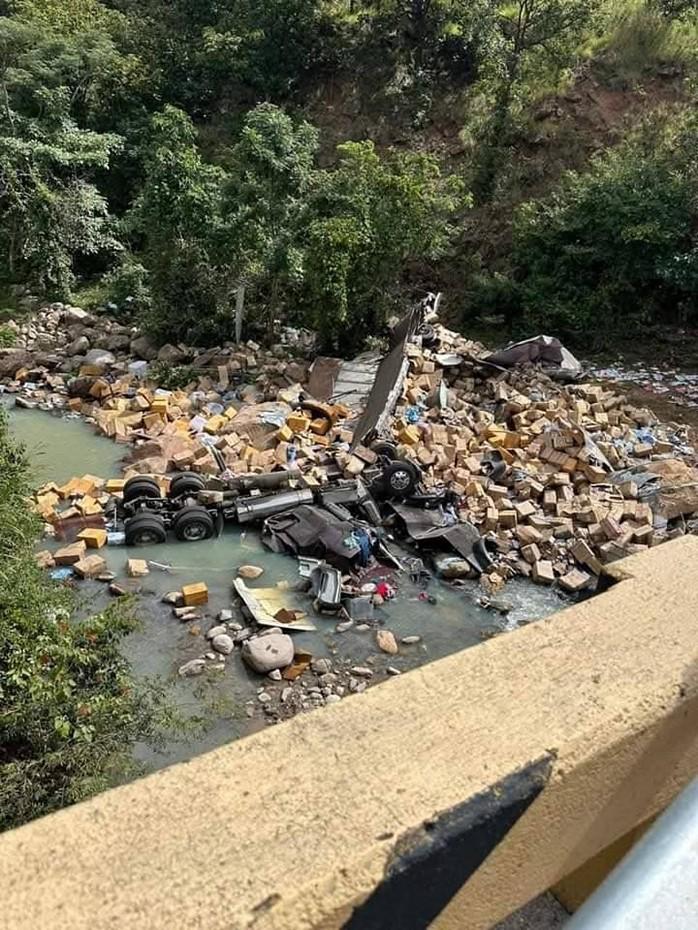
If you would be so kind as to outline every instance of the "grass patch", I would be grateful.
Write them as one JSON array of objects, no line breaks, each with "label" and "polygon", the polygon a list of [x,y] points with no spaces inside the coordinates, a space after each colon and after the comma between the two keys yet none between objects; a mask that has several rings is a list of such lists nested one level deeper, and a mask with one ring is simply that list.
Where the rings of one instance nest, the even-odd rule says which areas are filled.
[{"label": "grass patch", "polygon": [[10,348],[14,346],[16,342],[16,334],[10,327],[0,324],[0,348]]},{"label": "grass patch", "polygon": [[108,285],[102,280],[86,283],[76,288],[73,298],[74,304],[88,311],[92,311],[108,302],[110,294]]},{"label": "grass patch", "polygon": [[663,67],[674,66],[692,70],[698,65],[698,13],[679,18],[672,18],[665,16],[642,0],[611,0],[605,14],[606,26],[596,40],[594,52],[609,72],[622,82],[633,83]]}]

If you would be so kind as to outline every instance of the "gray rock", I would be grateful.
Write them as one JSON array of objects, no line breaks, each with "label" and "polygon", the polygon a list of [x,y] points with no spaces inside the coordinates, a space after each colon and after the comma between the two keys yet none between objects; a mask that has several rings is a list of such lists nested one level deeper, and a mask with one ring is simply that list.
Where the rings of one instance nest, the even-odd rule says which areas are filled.
[{"label": "gray rock", "polygon": [[[234,615],[232,610],[228,609],[222,609],[218,614],[216,618],[219,623],[226,623],[233,620]],[[237,629],[242,629],[239,625]]]},{"label": "gray rock", "polygon": [[410,635],[402,638],[401,643],[405,645],[412,645],[421,642],[422,637],[418,635]]},{"label": "gray rock", "polygon": [[282,675],[280,669],[275,669],[268,673],[268,676],[271,680],[278,681],[282,680]]},{"label": "gray rock", "polygon": [[103,349],[90,349],[85,355],[85,363],[103,367],[107,367],[115,364],[116,360],[115,356],[107,350]]},{"label": "gray rock", "polygon": [[261,692],[257,697],[258,701],[263,704],[269,704],[272,700],[271,695],[266,692]]},{"label": "gray rock", "polygon": [[0,349],[0,378],[14,378],[15,374],[20,368],[31,367],[33,360],[31,353],[20,349]]},{"label": "gray rock", "polygon": [[70,356],[85,355],[90,349],[90,344],[89,340],[86,336],[81,335],[68,344],[65,349],[66,354]]},{"label": "gray rock", "polygon": [[158,350],[146,335],[141,335],[131,340],[130,347],[131,353],[136,356],[147,361],[152,361],[157,358]]},{"label": "gray rock", "polygon": [[234,643],[232,638],[225,633],[213,637],[212,642],[212,646],[216,651],[224,655],[228,655],[234,650]]},{"label": "gray rock", "polygon": [[344,632],[353,627],[354,623],[352,620],[348,620],[339,623],[336,625],[335,630],[336,632],[340,633]]},{"label": "gray rock", "polygon": [[318,658],[311,661],[311,669],[318,674],[321,675],[331,672],[332,668],[332,664],[330,660],[326,658]]},{"label": "gray rock", "polygon": [[374,674],[373,670],[367,667],[361,666],[355,666],[350,669],[352,674],[358,677],[367,678],[371,678]]},{"label": "gray rock", "polygon": [[208,630],[205,634],[206,638],[212,640],[217,636],[222,635],[227,633],[227,628],[222,625],[216,625]]},{"label": "gray rock", "polygon": [[245,662],[253,669],[261,674],[265,674],[275,669],[283,669],[293,661],[294,651],[293,641],[290,636],[282,633],[246,640],[242,647],[242,655]]},{"label": "gray rock", "polygon": [[171,344],[166,344],[161,347],[157,353],[157,360],[172,365],[177,365],[181,364],[186,360],[187,356],[181,349]]},{"label": "gray rock", "polygon": [[76,323],[83,323],[87,324],[93,322],[94,318],[91,314],[79,307],[68,306],[63,309],[62,316],[62,321],[68,325]]},{"label": "gray rock", "polygon": [[129,350],[131,340],[129,335],[124,333],[112,333],[105,341],[105,348],[112,352]]},{"label": "gray rock", "polygon": [[325,697],[325,704],[329,705],[330,704],[335,704],[341,702],[341,697],[336,694],[331,694]]},{"label": "gray rock", "polygon": [[261,630],[256,636],[261,637],[281,634],[282,632],[281,628],[277,627],[269,627]]},{"label": "gray rock", "polygon": [[436,565],[437,569],[443,578],[448,579],[464,578],[469,576],[474,571],[466,560],[448,556],[441,560],[436,560]]},{"label": "gray rock", "polygon": [[162,603],[168,604],[172,606],[178,607],[183,605],[183,595],[181,591],[172,591],[163,595],[161,599]]},{"label": "gray rock", "polygon": [[206,660],[201,658],[191,660],[184,664],[177,670],[180,677],[194,677],[203,673],[206,667]]},{"label": "gray rock", "polygon": [[281,693],[281,697],[280,698],[282,703],[286,703],[290,700],[293,695],[293,688],[289,686],[284,688]]},{"label": "gray rock", "polygon": [[252,636],[252,630],[248,628],[244,628],[234,633],[233,637],[235,644],[240,643],[248,639]]},{"label": "gray rock", "polygon": [[386,669],[387,674],[391,676],[397,676],[401,675],[401,671],[395,667],[389,666]]}]

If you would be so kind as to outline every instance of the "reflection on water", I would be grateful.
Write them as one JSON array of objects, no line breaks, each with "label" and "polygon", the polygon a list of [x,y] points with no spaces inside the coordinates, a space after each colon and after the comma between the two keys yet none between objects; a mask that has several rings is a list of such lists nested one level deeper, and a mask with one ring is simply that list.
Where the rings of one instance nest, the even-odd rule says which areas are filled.
[{"label": "reflection on water", "polygon": [[[140,581],[137,610],[142,627],[127,639],[124,649],[138,676],[160,677],[171,683],[174,699],[187,716],[208,718],[206,730],[154,757],[143,755],[156,768],[189,757],[244,735],[261,724],[246,717],[245,702],[253,700],[264,679],[249,672],[237,652],[227,659],[225,671],[191,679],[178,678],[177,667],[207,651],[204,635],[220,610],[234,608],[236,621],[242,619],[230,593],[238,565],[255,564],[265,569],[258,581],[248,583],[251,588],[297,583],[297,560],[265,550],[256,531],[230,526],[215,540],[191,544],[176,542],[130,550],[122,546],[102,550],[111,570],[124,580],[126,560],[131,556],[168,566],[165,570],[151,566],[151,573]],[[335,633],[336,617],[313,616],[310,598],[307,608],[317,627],[317,632],[293,634],[295,642],[315,655],[364,664],[369,656],[375,656],[376,681],[385,677],[383,671],[388,664],[404,671],[481,642],[482,638],[554,612],[563,605],[558,595],[520,579],[509,584],[502,595],[513,607],[506,619],[477,605],[480,590],[475,581],[458,590],[432,579],[427,592],[436,598],[435,606],[420,599],[421,587],[387,567],[382,574],[398,589],[397,597],[375,611],[385,627],[393,631],[397,639],[416,634],[422,637],[420,644],[401,648],[401,655],[387,656],[377,651],[373,630]],[[13,432],[26,444],[35,460],[37,482],[52,480],[60,482],[87,472],[105,477],[121,473],[118,463],[124,451],[79,420],[62,418],[40,411],[15,410],[10,413]],[[183,625],[161,601],[162,595],[195,581],[205,581],[210,592],[203,621]],[[83,610],[102,608],[109,598],[102,583],[88,581],[81,585]]]}]

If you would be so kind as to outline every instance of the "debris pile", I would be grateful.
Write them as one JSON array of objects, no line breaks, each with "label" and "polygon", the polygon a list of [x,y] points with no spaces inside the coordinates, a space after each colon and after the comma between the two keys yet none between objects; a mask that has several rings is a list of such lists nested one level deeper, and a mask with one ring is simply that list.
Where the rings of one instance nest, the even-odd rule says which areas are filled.
[{"label": "debris pile", "polygon": [[[212,537],[216,523],[260,521],[266,547],[297,556],[303,585],[293,588],[246,586],[263,572],[254,565],[241,565],[233,586],[246,622],[237,624],[228,610],[208,632],[207,652],[178,669],[183,678],[222,668],[235,649],[248,667],[272,681],[261,690],[257,701],[273,719],[365,689],[374,670],[335,661],[322,668],[288,633],[317,630],[307,612],[336,615],[336,632],[352,628],[375,633],[375,655],[395,656],[407,645],[375,618],[373,610],[393,598],[395,570],[428,582],[431,570],[454,587],[479,577],[482,604],[497,609],[501,589],[516,575],[576,597],[594,592],[608,564],[698,528],[698,473],[685,427],[658,423],[651,411],[635,407],[611,388],[569,378],[577,363],[557,341],[542,336],[489,356],[483,347],[412,310],[395,328],[392,347],[384,359],[369,354],[354,360],[288,358],[284,345],[266,351],[253,342],[201,350],[183,346],[153,347],[134,330],[55,304],[18,330],[19,348],[0,352],[0,374],[20,405],[65,409],[92,422],[100,432],[125,445],[124,477],[105,479],[89,474],[39,488],[33,503],[48,532],[63,541],[57,550],[37,552],[37,563],[56,572],[109,582],[112,594],[124,594],[157,563],[128,558],[125,581],[115,581],[99,551],[106,545],[163,542],[171,529],[180,540],[197,541]],[[178,621],[201,622],[209,594],[204,583],[193,583],[165,596]],[[309,668],[317,674],[317,685],[294,684]],[[171,387],[173,366],[185,366],[181,387]],[[385,543],[393,538],[405,545],[398,558]]]},{"label": "debris pile", "polygon": [[[156,351],[133,330],[75,308],[53,305],[19,330],[20,348],[3,352],[4,371],[14,368],[5,386],[24,404],[63,405],[94,422],[102,433],[130,445],[124,468],[127,476],[153,475],[165,492],[171,472],[233,477],[293,470],[298,476],[288,486],[310,489],[326,486],[333,476],[353,480],[372,472],[380,455],[388,453],[393,471],[406,470],[425,493],[448,491],[436,516],[424,507],[418,533],[405,517],[405,505],[394,504],[393,521],[403,519],[408,539],[417,544],[447,536],[448,524],[467,524],[489,539],[497,563],[485,559],[483,586],[497,590],[515,573],[574,592],[593,587],[604,565],[684,531],[683,518],[698,509],[693,493],[669,510],[658,504],[659,485],[675,483],[675,471],[657,472],[655,466],[692,451],[679,427],[660,427],[649,410],[632,407],[613,391],[591,383],[559,384],[533,363],[509,370],[492,361],[549,346],[536,339],[489,357],[483,347],[434,322],[425,335],[402,336],[403,367],[392,376],[395,384],[373,385],[392,397],[392,417],[385,401],[381,433],[362,430],[360,412],[333,398],[331,382],[322,401],[309,395],[314,365],[303,358],[287,360],[283,346],[265,352],[254,343],[203,350],[168,345]],[[120,495],[124,483],[86,475],[62,486],[48,485],[37,494],[36,511],[53,526],[101,516],[112,495]],[[166,390],[148,378],[147,363],[157,355],[164,362],[192,362],[190,383],[180,389]],[[277,518],[273,536],[280,541],[304,511],[301,506],[291,518]],[[617,474],[631,468],[654,481],[617,480]],[[470,551],[452,539],[446,544],[475,566]],[[680,486],[692,486],[697,475],[691,468],[681,476]],[[67,352],[67,360],[48,351]],[[145,358],[134,364],[133,352]]]},{"label": "debris pile", "polygon": [[[690,450],[684,433],[676,426],[661,426],[649,410],[632,407],[620,395],[597,384],[577,383],[561,386],[532,365],[506,372],[483,363],[468,340],[437,325],[433,328],[438,347],[432,350],[408,345],[410,367],[401,404],[396,408],[391,430],[399,455],[418,461],[426,487],[444,483],[459,497],[459,520],[467,520],[494,538],[502,558],[489,583],[498,588],[513,573],[529,576],[538,583],[551,584],[557,579],[564,590],[575,592],[593,586],[604,565],[683,532],[681,521],[671,528],[657,501],[658,485],[653,481],[653,494],[643,493],[631,473],[651,474]],[[680,513],[672,512],[674,519],[694,512],[698,499],[686,494]],[[698,472],[684,465],[680,485],[697,485]],[[632,469],[626,480],[619,480],[619,472]],[[449,365],[439,364],[445,355]]]}]

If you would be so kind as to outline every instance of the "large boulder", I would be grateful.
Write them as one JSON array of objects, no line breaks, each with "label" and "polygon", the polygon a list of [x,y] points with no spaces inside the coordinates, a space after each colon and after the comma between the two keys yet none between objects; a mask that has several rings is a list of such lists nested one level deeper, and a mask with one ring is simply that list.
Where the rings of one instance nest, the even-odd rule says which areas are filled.
[{"label": "large boulder", "polygon": [[188,357],[186,353],[176,346],[169,344],[164,344],[159,350],[157,354],[158,361],[172,365],[178,365],[186,361]]},{"label": "large boulder", "polygon": [[33,366],[33,358],[32,354],[25,350],[19,349],[0,349],[0,378],[14,378],[16,372],[21,369]]},{"label": "large boulder", "polygon": [[110,351],[129,351],[131,339],[129,333],[119,333],[117,332],[105,337],[104,343],[104,347]]},{"label": "large boulder", "polygon": [[63,309],[62,314],[62,319],[64,323],[68,325],[77,323],[81,323],[86,325],[94,321],[94,317],[89,313],[81,308],[69,306]]},{"label": "large boulder", "polygon": [[65,349],[66,354],[71,357],[79,355],[82,356],[90,350],[90,340],[84,335],[80,335],[67,345]]},{"label": "large boulder", "polygon": [[291,637],[282,633],[273,633],[268,635],[246,640],[242,646],[242,656],[247,665],[261,674],[265,674],[275,669],[281,669],[291,664],[294,656],[294,647]]},{"label": "large boulder", "polygon": [[147,361],[151,361],[156,359],[158,354],[158,349],[147,336],[141,335],[131,340],[130,347],[131,353],[136,356]]},{"label": "large boulder", "polygon": [[116,360],[115,356],[107,350],[96,348],[86,352],[85,357],[85,361],[87,364],[105,367],[115,364]]}]

